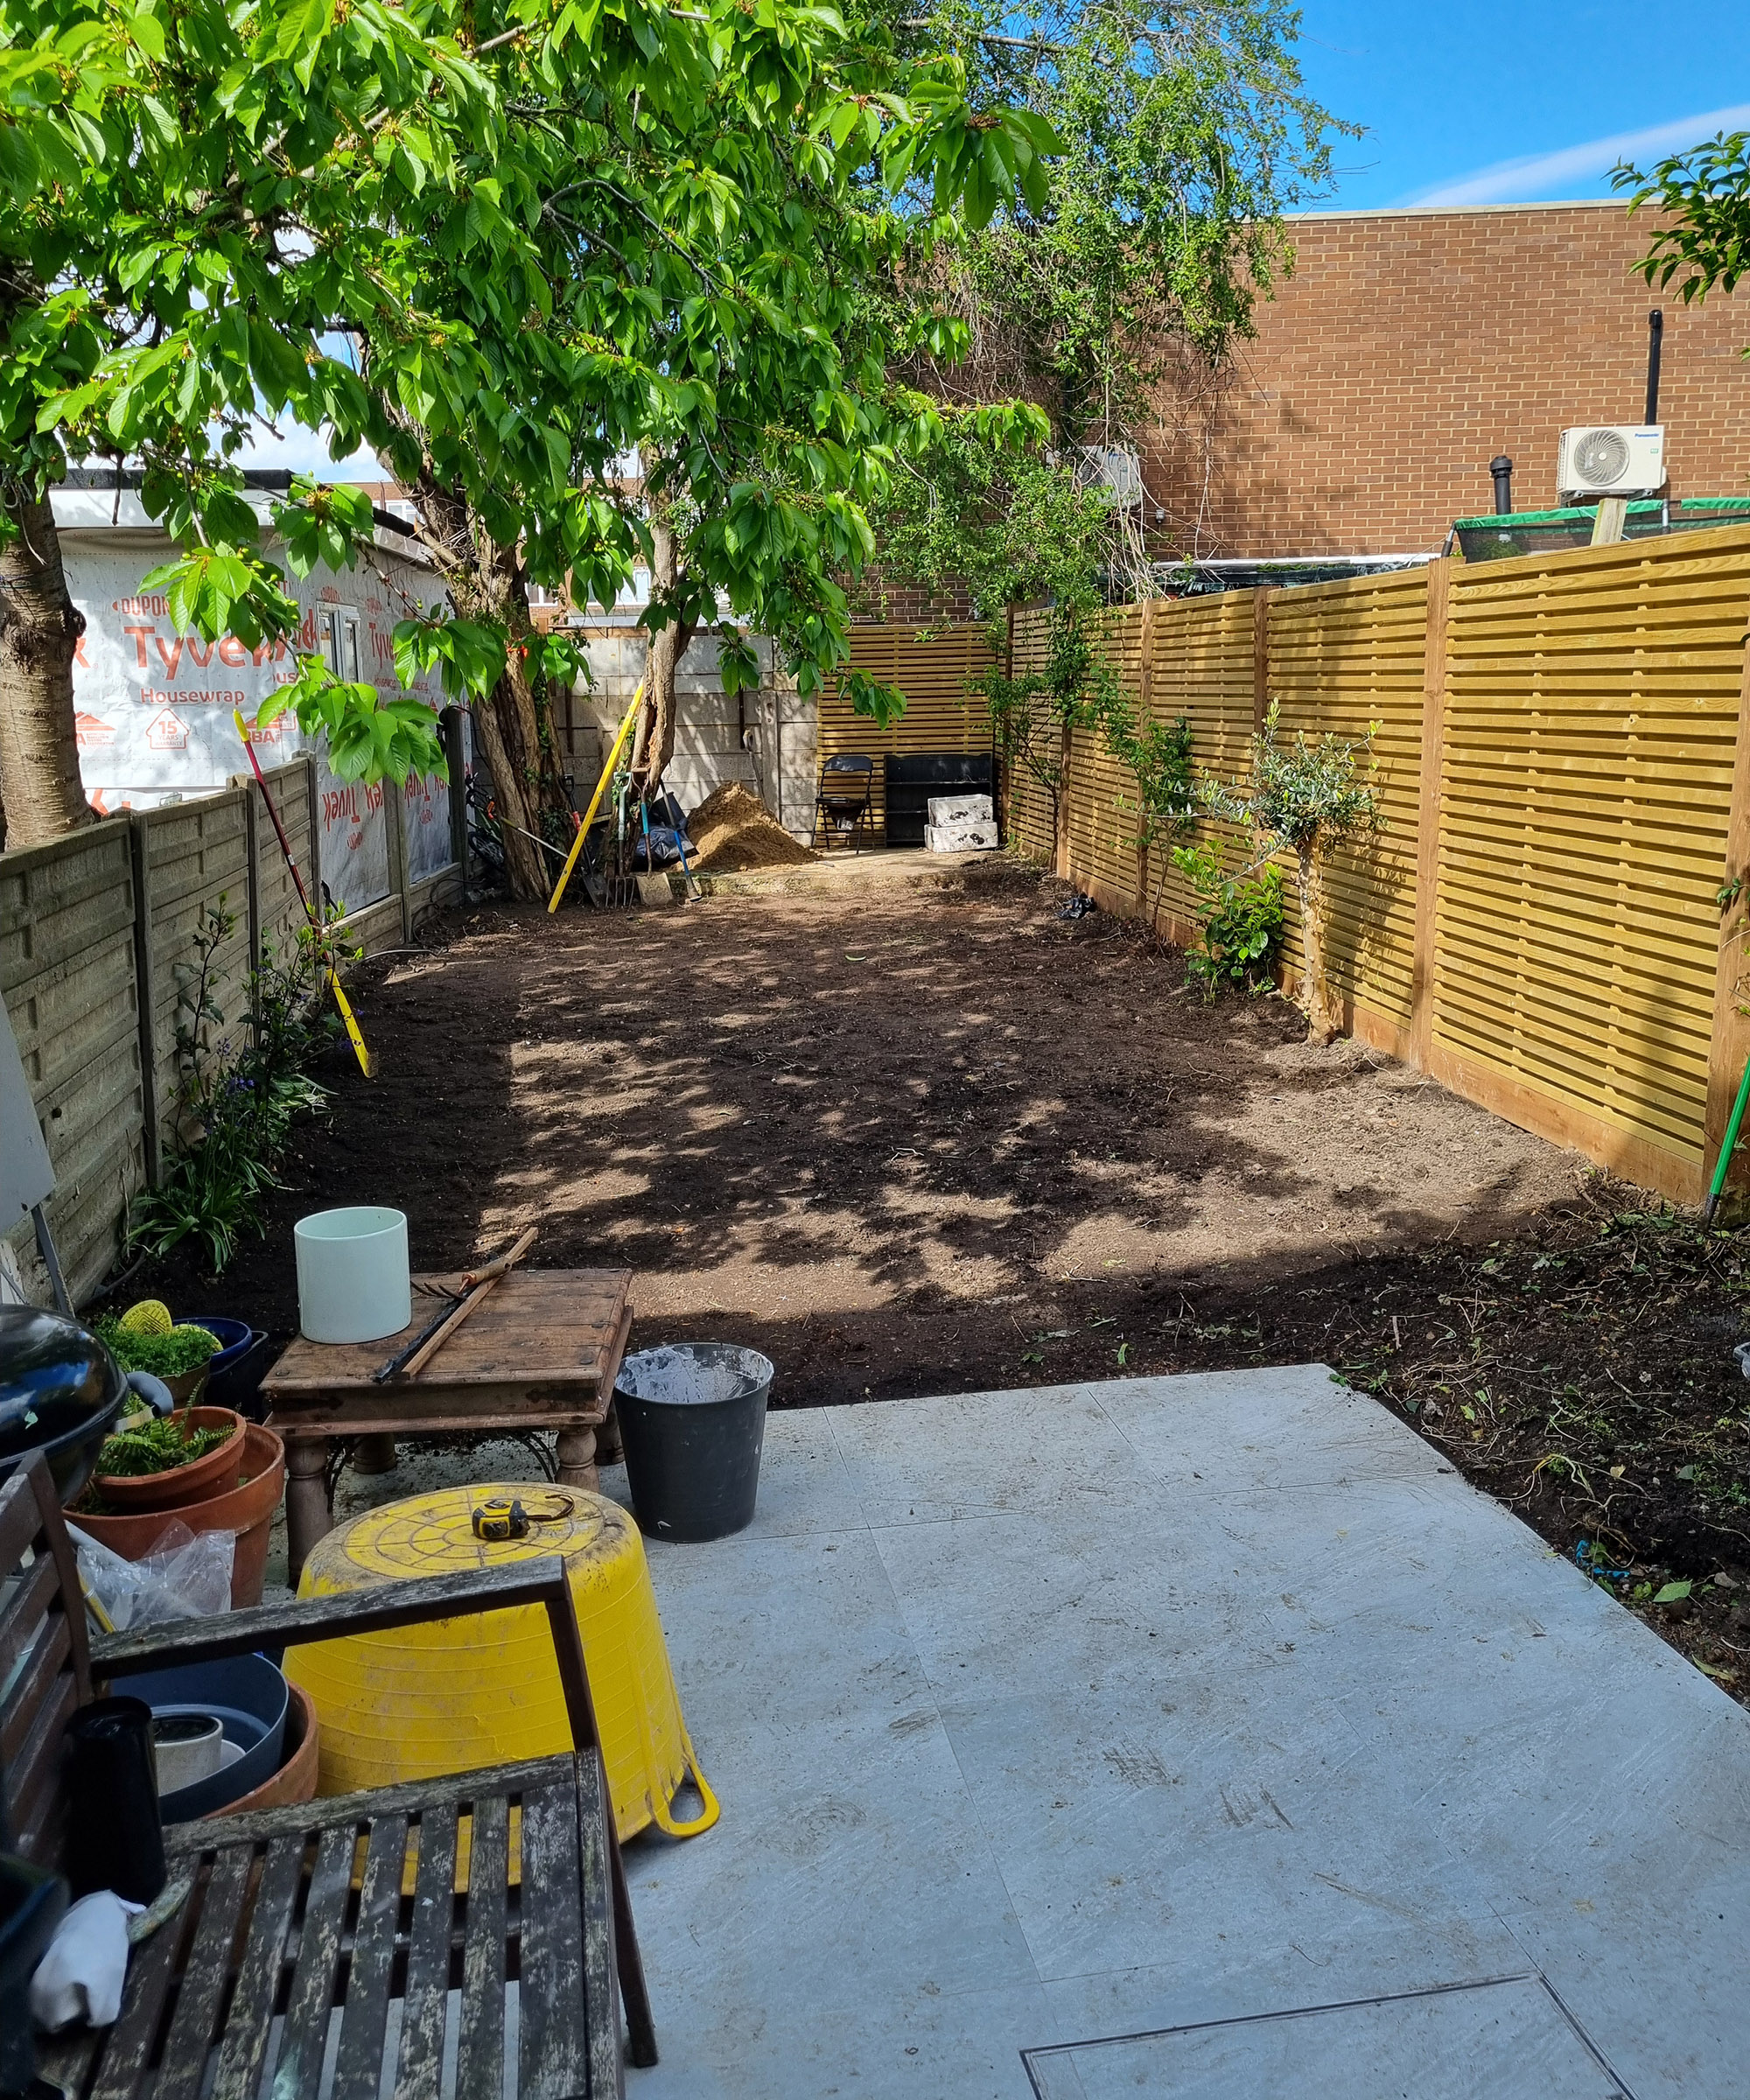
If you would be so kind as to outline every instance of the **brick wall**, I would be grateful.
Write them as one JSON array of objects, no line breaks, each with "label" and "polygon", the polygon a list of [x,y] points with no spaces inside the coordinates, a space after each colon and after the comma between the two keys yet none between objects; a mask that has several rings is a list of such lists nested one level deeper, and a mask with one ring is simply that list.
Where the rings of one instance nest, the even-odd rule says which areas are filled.
[{"label": "brick wall", "polygon": [[935,591],[892,578],[875,570],[860,578],[850,590],[850,618],[858,625],[949,626],[964,624],[973,617],[970,598],[963,587],[955,586]]},{"label": "brick wall", "polygon": [[1738,353],[1750,340],[1750,300],[1718,294],[1691,308],[1630,274],[1655,226],[1610,204],[1320,214],[1292,221],[1296,272],[1257,312],[1258,339],[1242,346],[1218,395],[1198,414],[1180,400],[1162,404],[1168,430],[1147,477],[1177,549],[1209,556],[1404,552],[1438,549],[1452,518],[1493,508],[1488,460],[1501,452],[1514,458],[1516,508],[1553,507],[1558,430],[1572,423],[1639,423],[1643,413],[1648,309],[1658,304],[1666,315],[1661,404],[1673,496],[1750,494],[1750,368]]}]

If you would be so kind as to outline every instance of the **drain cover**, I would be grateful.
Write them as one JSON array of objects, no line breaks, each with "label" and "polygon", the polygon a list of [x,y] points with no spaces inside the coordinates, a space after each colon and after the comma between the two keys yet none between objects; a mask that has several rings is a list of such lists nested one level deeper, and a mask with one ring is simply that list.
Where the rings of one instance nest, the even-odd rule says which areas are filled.
[{"label": "drain cover", "polygon": [[1130,2100],[1140,2093],[1157,2100],[1632,2100],[1539,1976],[1528,1975],[1393,1997],[1026,2051],[1023,2058],[1039,2100]]}]

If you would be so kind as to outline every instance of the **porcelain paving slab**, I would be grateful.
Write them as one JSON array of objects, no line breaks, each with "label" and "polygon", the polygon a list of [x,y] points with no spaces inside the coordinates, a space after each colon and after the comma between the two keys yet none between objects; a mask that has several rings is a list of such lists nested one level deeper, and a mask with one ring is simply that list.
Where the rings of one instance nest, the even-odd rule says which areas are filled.
[{"label": "porcelain paving slab", "polygon": [[1522,1977],[1269,2017],[1208,2023],[1149,2034],[1028,2052],[1027,2063],[1039,2100],[1114,2100],[1144,2092],[1162,2100],[1626,2100],[1625,2090],[1539,1978]]},{"label": "porcelain paving slab", "polygon": [[1398,1422],[1314,1367],[887,1404],[771,1418],[757,1521],[738,1538],[648,1554],[684,1712],[724,1812],[718,1828],[687,1844],[640,1837],[626,1854],[665,2062],[627,2077],[631,2100],[830,2100],[837,2095],[1102,2100],[1116,2091],[1218,2096],[1550,2095],[1553,2100],[1743,2100],[1750,2048],[1750,1718]]}]

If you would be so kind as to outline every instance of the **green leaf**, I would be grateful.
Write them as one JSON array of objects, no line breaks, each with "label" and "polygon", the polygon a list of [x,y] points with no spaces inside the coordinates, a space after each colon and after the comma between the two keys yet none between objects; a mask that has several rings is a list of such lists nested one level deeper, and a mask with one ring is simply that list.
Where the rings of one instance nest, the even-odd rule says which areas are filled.
[{"label": "green leaf", "polygon": [[1656,1606],[1680,1601],[1690,1597],[1693,1586],[1690,1580],[1668,1582],[1655,1593],[1650,1601]]}]

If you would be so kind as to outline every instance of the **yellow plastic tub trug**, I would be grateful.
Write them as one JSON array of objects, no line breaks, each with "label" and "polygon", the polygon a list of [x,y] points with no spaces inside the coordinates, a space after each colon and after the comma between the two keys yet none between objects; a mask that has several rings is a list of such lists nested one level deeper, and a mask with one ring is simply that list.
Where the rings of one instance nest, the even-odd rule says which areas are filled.
[{"label": "yellow plastic tub trug", "polygon": [[[620,1836],[623,1840],[653,1823],[672,1836],[688,1837],[711,1827],[719,1814],[685,1731],[640,1534],[630,1516],[606,1497],[543,1484],[488,1483],[434,1492],[375,1508],[330,1533],[308,1557],[299,1594],[348,1592],[390,1581],[488,1568],[558,1553],[565,1559]],[[301,1646],[287,1652],[286,1674],[307,1690],[319,1712],[319,1794],[332,1796],[559,1753],[570,1746],[570,1734],[545,1610],[528,1606]],[[522,1538],[479,1539],[472,1525],[475,1504],[515,1497],[540,1516]],[[670,1804],[690,1774],[705,1806],[696,1819],[676,1821]]]}]

